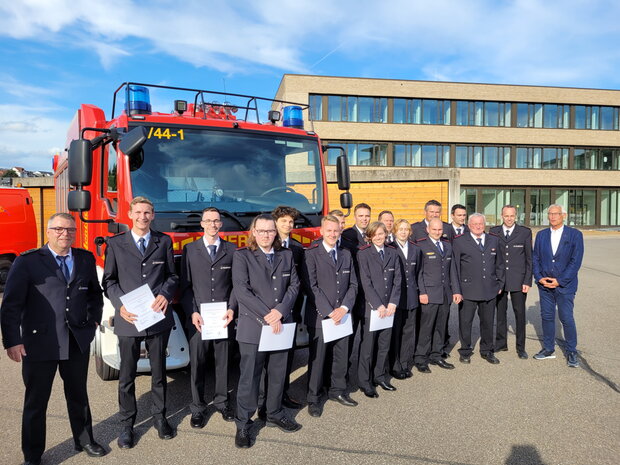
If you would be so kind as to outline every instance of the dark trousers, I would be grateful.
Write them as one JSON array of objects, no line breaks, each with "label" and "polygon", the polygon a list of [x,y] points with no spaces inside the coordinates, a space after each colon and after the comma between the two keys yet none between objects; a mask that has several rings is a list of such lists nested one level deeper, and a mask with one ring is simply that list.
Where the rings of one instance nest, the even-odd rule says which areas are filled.
[{"label": "dark trousers", "polygon": [[191,384],[192,402],[189,409],[193,413],[204,413],[207,408],[207,404],[205,401],[205,380],[208,351],[213,350],[215,364],[214,369],[215,386],[213,402],[216,408],[220,410],[227,406],[228,398],[228,352],[229,342],[227,339],[211,340],[202,340],[202,336],[200,332],[195,332],[189,341],[191,374]]},{"label": "dark trousers", "polygon": [[282,400],[286,370],[288,350],[265,352],[258,352],[258,344],[239,342],[240,360],[240,372],[237,393],[237,409],[235,421],[238,429],[247,427],[258,406],[259,400],[259,392],[262,371],[266,366],[265,381],[266,396],[265,403],[267,418],[272,420],[281,418],[285,415],[282,406]]},{"label": "dark trousers", "polygon": [[520,351],[525,350],[525,330],[526,324],[525,305],[527,294],[520,291],[504,291],[496,298],[497,314],[497,321],[495,341],[495,349],[498,350],[503,348],[507,348],[507,317],[508,295],[510,292],[510,299],[515,316],[516,349]]},{"label": "dark trousers", "polygon": [[355,380],[356,374],[359,378],[357,371],[358,369],[362,335],[362,330],[365,308],[365,298],[358,288],[358,292],[353,310],[351,311],[352,325],[353,332],[348,339],[348,378],[350,384],[355,384]]},{"label": "dark trousers", "polygon": [[567,353],[572,353],[577,351],[576,347],[577,343],[577,333],[576,326],[573,314],[575,294],[565,294],[561,293],[556,289],[548,289],[538,285],[539,293],[541,314],[543,333],[543,348],[548,351],[554,351],[555,347],[555,322],[556,306],[559,319],[562,324],[566,343],[565,349]]},{"label": "dark trousers", "polygon": [[431,304],[421,305],[419,331],[414,361],[416,365],[424,365],[428,364],[430,360],[437,361],[441,359],[441,355],[444,350],[446,322],[450,311],[450,302],[446,299],[443,304]]},{"label": "dark trousers", "polygon": [[72,335],[69,334],[69,360],[30,361],[25,357],[22,363],[22,375],[25,388],[25,396],[22,420],[22,448],[25,460],[36,462],[40,459],[45,449],[46,435],[46,411],[57,369],[63,381],[64,391],[71,428],[75,444],[81,446],[94,442],[92,428],[92,421],[87,392],[87,381],[89,357],[89,352],[82,353]]},{"label": "dark trousers", "polygon": [[459,313],[459,329],[461,346],[459,350],[460,355],[465,356],[470,356],[473,351],[471,344],[471,334],[473,320],[477,309],[480,322],[480,351],[481,355],[486,355],[493,353],[494,349],[493,342],[494,342],[493,331],[495,303],[495,299],[487,301],[464,300],[462,308]]},{"label": "dark trousers", "polygon": [[414,355],[415,347],[416,317],[417,319],[417,307],[412,309],[400,308],[396,310],[392,331],[391,352],[391,361],[393,371],[398,372],[409,370],[409,365]]},{"label": "dark trousers", "polygon": [[392,333],[392,328],[370,332],[370,315],[362,321],[362,340],[360,345],[360,349],[358,371],[359,387],[366,389],[370,389],[372,385],[371,381],[378,382],[386,381],[388,358]]},{"label": "dark trousers", "polygon": [[328,393],[329,397],[336,397],[344,393],[347,387],[346,378],[347,373],[349,337],[345,337],[328,343],[324,343],[323,336],[323,332],[321,328],[309,328],[311,338],[309,354],[308,369],[309,373],[308,378],[308,386],[307,401],[310,403],[319,403],[325,374],[325,367],[328,354],[331,354],[331,368],[330,377],[331,381]]},{"label": "dark trousers", "polygon": [[167,381],[166,376],[166,350],[170,333],[170,329],[157,334],[141,337],[132,337],[118,336],[121,359],[121,364],[119,374],[119,408],[121,427],[133,426],[137,416],[137,408],[135,392],[135,381],[140,351],[141,342],[144,341],[149,358],[151,370],[151,380],[152,414],[155,419],[165,418]]}]

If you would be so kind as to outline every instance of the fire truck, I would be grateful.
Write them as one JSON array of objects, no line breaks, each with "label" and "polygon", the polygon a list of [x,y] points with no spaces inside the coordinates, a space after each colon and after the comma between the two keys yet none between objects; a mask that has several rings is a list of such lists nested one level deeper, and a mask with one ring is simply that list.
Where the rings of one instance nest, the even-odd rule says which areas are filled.
[{"label": "fire truck", "polygon": [[[242,248],[246,243],[250,221],[259,213],[268,213],[279,204],[294,207],[301,212],[291,236],[307,246],[317,237],[321,218],[328,211],[327,186],[324,163],[327,150],[333,149],[336,155],[336,169],[341,207],[349,210],[352,202],[347,158],[341,147],[324,147],[312,128],[304,129],[303,112],[308,110],[308,105],[253,96],[131,82],[124,82],[114,92],[110,119],[98,106],[83,104],[77,112],[68,131],[65,153],[54,158],[57,211],[71,211],[78,223],[76,245],[95,253],[100,278],[102,276],[106,238],[130,229],[129,204],[134,196],[145,196],[154,203],[156,213],[152,227],[171,236],[178,266],[184,245],[201,237],[201,211],[208,206],[217,207],[221,212],[223,225],[220,236]],[[104,380],[117,379],[120,365],[118,341],[114,333],[114,308],[106,299],[102,323],[95,336],[93,347],[97,373]],[[175,323],[167,350],[167,369],[181,368],[189,364],[189,347],[183,328],[184,316],[179,304],[173,304]],[[143,346],[138,372],[150,372],[149,362]],[[298,325],[297,344],[307,343],[307,333],[303,325]],[[156,112],[151,100],[163,108]]]}]

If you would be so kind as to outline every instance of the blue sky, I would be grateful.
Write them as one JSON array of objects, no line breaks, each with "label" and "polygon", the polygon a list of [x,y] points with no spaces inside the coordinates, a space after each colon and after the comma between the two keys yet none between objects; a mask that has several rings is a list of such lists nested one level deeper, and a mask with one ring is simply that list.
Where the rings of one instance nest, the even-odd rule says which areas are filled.
[{"label": "blue sky", "polygon": [[464,0],[340,1],[314,0],[245,2],[142,0],[15,0],[2,2],[0,13],[0,167],[21,166],[27,169],[51,170],[51,155],[64,147],[67,127],[81,102],[101,106],[109,117],[113,91],[125,80],[273,97],[284,73],[580,87],[619,89],[620,81],[620,2],[589,0]]}]

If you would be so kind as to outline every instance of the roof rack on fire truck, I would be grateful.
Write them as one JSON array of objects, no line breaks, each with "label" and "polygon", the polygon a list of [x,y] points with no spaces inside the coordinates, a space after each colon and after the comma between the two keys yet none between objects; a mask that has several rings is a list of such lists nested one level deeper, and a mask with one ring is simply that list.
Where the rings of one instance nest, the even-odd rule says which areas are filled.
[{"label": "roof rack on fire truck", "polygon": [[[115,116],[116,104],[117,96],[121,90],[125,90],[125,109],[130,116],[129,106],[131,102],[144,110],[143,113],[150,113],[151,106],[149,101],[148,88],[161,89],[176,91],[193,93],[193,117],[200,116],[206,120],[208,116],[207,108],[216,106],[223,108],[226,114],[230,114],[239,110],[245,110],[245,114],[244,118],[236,117],[232,119],[240,119],[244,121],[248,121],[248,116],[253,113],[256,119],[256,123],[260,124],[260,117],[259,113],[258,102],[270,102],[273,110],[275,104],[299,106],[301,110],[307,110],[310,105],[300,103],[248,95],[188,88],[131,82],[124,82],[118,87],[114,93],[112,112],[112,120]],[[221,103],[208,99],[208,97],[216,96],[231,97],[242,99],[247,99],[246,105],[233,105],[227,102]],[[139,100],[141,94],[145,100]]]}]

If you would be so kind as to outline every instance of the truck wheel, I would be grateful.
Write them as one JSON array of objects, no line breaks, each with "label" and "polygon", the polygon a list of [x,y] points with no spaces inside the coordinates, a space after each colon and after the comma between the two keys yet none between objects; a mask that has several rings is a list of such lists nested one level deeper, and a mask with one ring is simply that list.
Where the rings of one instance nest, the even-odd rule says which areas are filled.
[{"label": "truck wheel", "polygon": [[12,264],[11,260],[4,258],[0,260],[0,292],[4,290],[5,285],[7,278],[9,270]]},{"label": "truck wheel", "polygon": [[119,376],[119,370],[113,368],[106,364],[103,359],[101,351],[100,335],[98,332],[95,337],[94,351],[95,365],[96,371],[100,378],[105,381],[118,380]]}]

